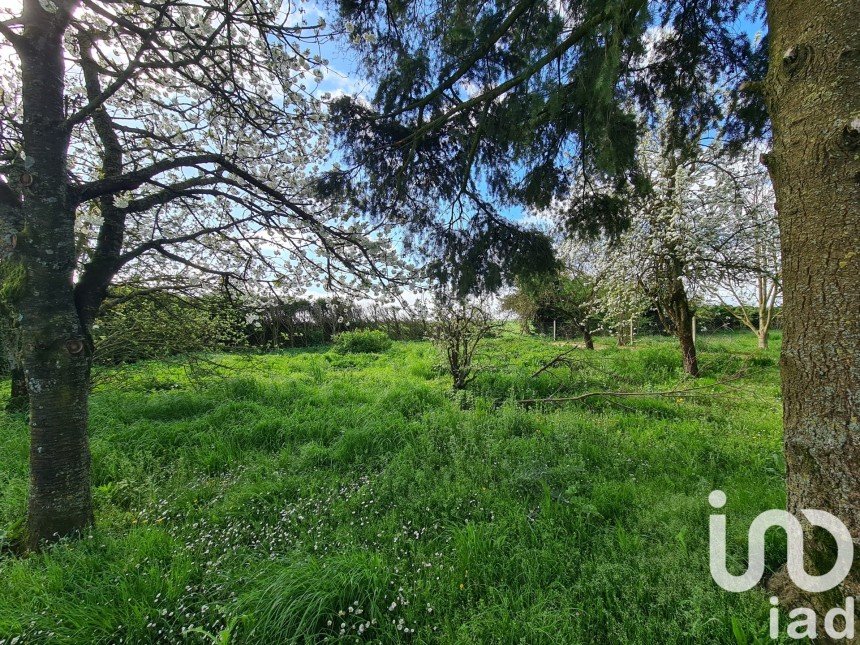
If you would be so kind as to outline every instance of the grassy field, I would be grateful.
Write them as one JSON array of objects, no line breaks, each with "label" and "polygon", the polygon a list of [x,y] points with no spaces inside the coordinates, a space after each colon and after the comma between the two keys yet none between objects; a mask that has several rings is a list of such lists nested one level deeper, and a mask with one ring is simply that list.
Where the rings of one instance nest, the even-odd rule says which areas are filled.
[{"label": "grassy field", "polygon": [[[762,589],[734,595],[719,589],[708,574],[708,492],[719,487],[728,493],[730,553],[741,567],[746,549],[746,528],[759,511],[784,505],[777,338],[769,351],[757,352],[752,334],[701,337],[702,386],[742,372],[717,394],[706,388],[687,395],[593,399],[557,406],[522,407],[515,400],[600,390],[670,390],[691,386],[681,379],[679,353],[671,339],[648,339],[629,349],[599,338],[597,352],[574,351],[571,365],[531,375],[567,345],[513,335],[488,340],[479,358],[487,368],[464,397],[451,397],[435,348],[426,343],[398,343],[384,354],[337,355],[320,349],[229,359],[237,370],[222,378],[190,383],[181,366],[159,363],[133,365],[92,396],[91,429],[97,526],[87,538],[25,558],[0,554],[0,643],[292,642],[599,643],[746,643],[765,638],[769,605]],[[9,542],[19,532],[26,502],[28,440],[24,416],[0,415],[0,542]],[[778,538],[767,547],[770,567],[780,565],[786,549]]]}]

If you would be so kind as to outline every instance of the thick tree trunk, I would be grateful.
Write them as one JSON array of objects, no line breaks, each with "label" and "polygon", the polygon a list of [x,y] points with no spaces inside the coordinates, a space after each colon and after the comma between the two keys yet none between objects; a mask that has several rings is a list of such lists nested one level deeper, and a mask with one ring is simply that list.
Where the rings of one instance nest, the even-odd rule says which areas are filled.
[{"label": "thick tree trunk", "polygon": [[766,330],[760,330],[757,336],[758,338],[758,349],[767,349],[769,341],[769,332]]},{"label": "thick tree trunk", "polygon": [[75,343],[83,344],[82,339],[74,339],[65,344],[59,342],[71,329],[62,330],[63,322],[56,319],[45,327],[53,327],[56,340],[41,347],[32,347],[26,363],[27,376],[30,394],[30,487],[28,503],[27,539],[29,548],[37,548],[43,542],[78,533],[92,523],[93,519],[90,485],[90,460],[87,431],[87,395],[89,386],[85,350],[77,352]]},{"label": "thick tree trunk", "polygon": [[[860,247],[860,3],[855,0],[796,0],[792,2],[767,2],[771,51],[765,91],[773,126],[773,151],[765,158],[774,183],[783,254],[784,318],[782,357],[782,380],[784,439],[787,467],[788,510],[795,513],[804,508],[823,509],[840,517],[857,541],[860,536]],[[825,540],[810,530],[806,539],[807,569],[811,575],[830,568],[833,555],[832,540]],[[860,576],[856,565],[841,589],[846,596],[860,594]]]},{"label": "thick tree trunk", "polygon": [[19,254],[26,273],[19,306],[21,317],[21,354],[30,400],[30,487],[28,504],[27,545],[36,549],[43,541],[81,532],[93,520],[90,484],[90,461],[87,432],[87,407],[90,348],[75,305],[72,280],[75,266],[74,214],[67,197],[67,162],[68,134],[64,118],[63,16],[47,12],[39,2],[27,1],[24,8],[24,41],[19,50],[22,67],[23,103],[23,132],[27,176],[24,180],[24,227],[18,243]]}]

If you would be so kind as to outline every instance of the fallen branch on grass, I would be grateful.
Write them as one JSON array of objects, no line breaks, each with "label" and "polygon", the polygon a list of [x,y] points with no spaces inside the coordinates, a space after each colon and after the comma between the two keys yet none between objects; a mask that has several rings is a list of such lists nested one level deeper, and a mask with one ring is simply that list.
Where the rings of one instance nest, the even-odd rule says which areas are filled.
[{"label": "fallen branch on grass", "polygon": [[566,351],[552,359],[552,360],[541,367],[541,368],[531,375],[531,378],[535,378],[545,371],[551,368],[560,363],[565,362],[563,359],[569,354],[580,348],[578,347],[574,347],[571,349]]},{"label": "fallen branch on grass", "polygon": [[[721,393],[713,390],[717,387],[728,384],[743,377],[745,373],[743,370],[731,376],[711,384],[691,387],[657,391],[594,391],[572,396],[523,399],[516,401],[521,405],[527,406],[545,403],[553,404],[574,402],[597,397],[617,398],[634,397],[660,397],[693,398],[698,396],[715,395]],[[709,392],[703,392],[703,390],[712,390]]]}]

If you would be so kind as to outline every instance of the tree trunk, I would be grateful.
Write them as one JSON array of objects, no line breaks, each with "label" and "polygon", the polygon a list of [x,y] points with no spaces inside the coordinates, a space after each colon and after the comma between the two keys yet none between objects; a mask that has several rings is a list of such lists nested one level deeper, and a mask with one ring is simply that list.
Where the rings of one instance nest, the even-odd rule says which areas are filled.
[{"label": "tree trunk", "polygon": [[[774,184],[783,254],[784,320],[782,355],[782,379],[784,442],[787,466],[788,510],[794,513],[807,507],[832,512],[844,522],[856,540],[860,535],[860,296],[860,38],[860,4],[855,0],[796,0],[792,2],[767,2],[771,51],[765,93],[773,127],[773,151],[765,157]],[[806,539],[807,571],[813,574],[829,569],[833,556],[832,542],[809,530]],[[856,565],[841,588],[845,596],[860,594],[860,576]]]},{"label": "tree trunk", "polygon": [[6,407],[8,412],[22,412],[28,410],[28,395],[24,372],[22,367],[16,365],[11,368],[11,386],[10,397]]},{"label": "tree trunk", "polygon": [[27,0],[24,7],[24,41],[19,49],[22,67],[23,105],[23,134],[27,174],[23,205],[24,227],[17,246],[26,274],[19,304],[21,319],[21,354],[30,398],[30,487],[28,503],[27,544],[35,549],[43,542],[79,532],[91,524],[93,518],[90,485],[90,461],[87,432],[87,405],[91,348],[81,324],[73,295],[73,273],[75,266],[74,209],[70,208],[67,193],[67,162],[68,134],[64,117],[64,65],[62,36],[65,25],[62,14],[47,12],[39,2]]},{"label": "tree trunk", "polygon": [[590,331],[586,325],[582,325],[581,329],[586,349],[590,350],[594,350],[594,344],[592,335]]},{"label": "tree trunk", "polygon": [[[10,398],[5,409],[11,412],[26,412],[28,402],[25,381],[19,358],[20,344],[20,326],[17,321],[17,301],[24,283],[24,273],[16,252],[17,239],[23,226],[23,217],[20,194],[9,186],[4,179],[0,177],[0,280],[4,292],[0,299],[0,345],[9,365],[11,384]],[[8,170],[7,175],[14,175]]]},{"label": "tree trunk", "polygon": [[[10,376],[10,396],[5,409],[10,412],[25,412],[28,408],[28,396],[24,371],[20,359],[21,340],[20,333],[20,326],[15,319],[17,315],[17,300],[21,293],[17,296],[4,299],[6,301],[0,304],[0,315],[4,319],[0,325],[0,331],[3,335],[2,341],[3,351],[7,359]],[[12,287],[13,291],[24,286],[23,280],[20,276],[12,279],[18,281],[18,288]],[[17,262],[17,254],[13,254],[15,258],[13,262]],[[0,282],[4,281],[5,276],[0,277]],[[10,285],[4,285],[8,290]]]},{"label": "tree trunk", "polygon": [[699,371],[695,343],[693,339],[692,327],[685,329],[678,329],[677,336],[680,344],[682,355],[684,372],[691,376],[699,376]]},{"label": "tree trunk", "polygon": [[769,332],[766,330],[760,330],[757,336],[758,338],[758,349],[768,349],[768,340]]},{"label": "tree trunk", "polygon": [[697,377],[699,372],[693,327],[693,321],[694,315],[691,309],[682,278],[679,263],[673,257],[668,264],[670,268],[664,278],[666,285],[661,288],[655,301],[658,313],[666,331],[674,333],[678,339],[681,351],[684,371],[690,376]]},{"label": "tree trunk", "polygon": [[678,282],[678,291],[672,304],[674,321],[676,328],[676,334],[679,341],[682,353],[684,372],[691,376],[697,377],[699,372],[693,327],[693,315],[690,309],[685,290],[679,278]]},{"label": "tree trunk", "polygon": [[[82,271],[74,290],[76,308],[81,319],[81,325],[88,334],[106,296],[109,287],[120,265],[118,259],[122,250],[125,231],[125,210],[115,206],[115,195],[105,195],[99,199],[99,210],[102,217],[102,223],[91,258]],[[106,178],[119,176],[123,170],[123,148],[115,131],[113,122],[107,110],[101,109],[95,112],[92,119],[94,128],[101,144],[101,175]],[[99,81],[98,67],[92,57],[91,51],[93,44],[88,34],[78,34],[78,42],[81,54],[81,65],[88,99],[96,101],[103,91]]]}]

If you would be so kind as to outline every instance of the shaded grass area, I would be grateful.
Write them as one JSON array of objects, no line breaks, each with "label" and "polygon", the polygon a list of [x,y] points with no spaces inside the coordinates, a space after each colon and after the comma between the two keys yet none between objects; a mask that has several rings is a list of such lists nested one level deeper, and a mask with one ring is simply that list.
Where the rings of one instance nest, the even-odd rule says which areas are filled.
[{"label": "shaded grass area", "polygon": [[[91,427],[97,526],[84,540],[60,545],[25,559],[0,554],[0,641],[92,643],[109,642],[409,642],[642,643],[751,642],[764,637],[769,606],[762,590],[733,595],[718,588],[708,574],[708,493],[716,487],[727,491],[731,555],[742,570],[749,522],[759,511],[784,505],[777,342],[767,352],[756,351],[752,335],[705,336],[700,343],[704,385],[741,373],[719,396],[594,399],[578,404],[522,409],[513,400],[604,390],[658,390],[682,387],[680,358],[672,339],[648,339],[631,348],[616,348],[603,338],[596,352],[573,351],[573,365],[530,376],[568,345],[512,335],[488,340],[479,359],[485,368],[466,397],[452,398],[435,350],[427,343],[399,343],[383,354],[331,354],[321,349],[236,359],[237,372],[192,385],[179,366],[156,362],[125,367],[123,377],[92,396]],[[19,530],[25,509],[27,434],[23,416],[0,418],[0,530],[7,540]],[[768,546],[768,565],[778,567],[786,550],[777,537]]]}]

